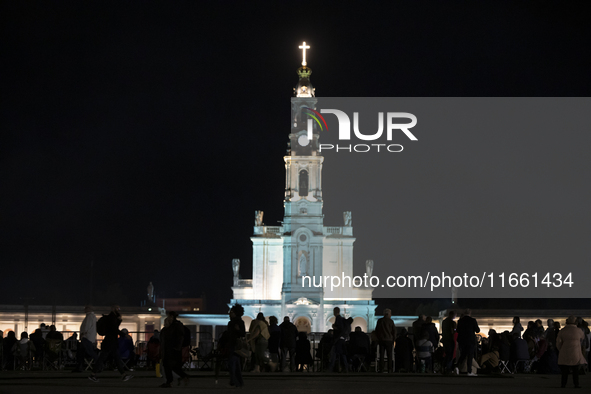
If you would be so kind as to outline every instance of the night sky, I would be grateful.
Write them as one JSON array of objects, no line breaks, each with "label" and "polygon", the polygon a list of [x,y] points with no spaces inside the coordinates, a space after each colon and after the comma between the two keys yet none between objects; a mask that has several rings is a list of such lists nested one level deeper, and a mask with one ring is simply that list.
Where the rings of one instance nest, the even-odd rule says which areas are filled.
[{"label": "night sky", "polygon": [[17,304],[33,296],[35,304],[83,304],[91,300],[91,262],[94,262],[92,302],[139,305],[151,280],[157,296],[207,296],[211,311],[218,312],[231,297],[231,258],[242,259],[241,276],[251,277],[251,236],[255,210],[264,210],[266,225],[276,225],[283,215],[284,155],[289,131],[290,99],[301,57],[298,47],[304,39],[310,46],[308,60],[317,96],[333,97],[508,96],[589,96],[591,91],[591,37],[587,14],[573,2],[409,2],[383,7],[361,2],[223,2],[3,2],[0,8],[2,30],[1,57],[2,132],[0,136],[0,302]]}]

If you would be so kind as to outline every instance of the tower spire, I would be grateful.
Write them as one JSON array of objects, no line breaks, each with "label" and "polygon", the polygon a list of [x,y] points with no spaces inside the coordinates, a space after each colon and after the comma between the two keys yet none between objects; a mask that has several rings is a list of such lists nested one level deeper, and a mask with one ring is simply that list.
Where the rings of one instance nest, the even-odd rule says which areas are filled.
[{"label": "tower spire", "polygon": [[306,58],[306,50],[311,48],[305,41],[299,47],[302,51],[303,60],[302,61],[301,66],[297,71],[299,78],[298,85],[294,89],[296,97],[314,97],[315,94],[314,89],[309,79],[312,71],[307,65]]}]

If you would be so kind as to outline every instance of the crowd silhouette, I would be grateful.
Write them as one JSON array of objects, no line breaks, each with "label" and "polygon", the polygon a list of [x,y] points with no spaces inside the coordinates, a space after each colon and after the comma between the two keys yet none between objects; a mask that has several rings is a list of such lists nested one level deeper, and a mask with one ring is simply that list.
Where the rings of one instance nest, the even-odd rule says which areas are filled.
[{"label": "crowd silhouette", "polygon": [[[561,386],[565,387],[572,373],[574,386],[579,387],[579,373],[587,370],[591,336],[588,324],[583,318],[570,316],[563,325],[548,318],[545,326],[541,320],[529,321],[523,326],[519,317],[513,317],[513,329],[500,332],[491,329],[483,333],[468,309],[458,315],[453,310],[441,321],[439,329],[430,316],[419,315],[410,327],[396,327],[391,310],[387,308],[371,333],[363,332],[362,327],[352,327],[353,318],[342,316],[339,307],[333,309],[334,323],[324,334],[310,334],[299,331],[288,316],[283,317],[281,325],[277,316],[266,317],[260,312],[246,331],[243,307],[237,304],[230,309],[228,326],[215,343],[200,343],[199,348],[191,349],[191,331],[179,320],[176,312],[168,312],[162,331],[154,330],[149,340],[140,346],[126,329],[119,330],[123,317],[118,306],[113,306],[110,313],[98,319],[90,306],[85,307],[86,316],[78,333],[71,333],[66,337],[52,325],[41,324],[33,333],[21,332],[18,340],[15,331],[0,332],[0,366],[2,370],[57,370],[69,367],[75,372],[89,371],[89,379],[97,383],[100,372],[106,368],[117,368],[125,382],[131,379],[134,368],[151,369],[167,380],[160,387],[172,387],[175,375],[180,383],[189,384],[189,377],[184,369],[198,367],[215,369],[216,381],[221,370],[226,369],[230,376],[230,387],[244,386],[242,372],[302,372],[321,371],[327,373],[377,372],[382,373],[434,373],[476,376],[480,374],[521,373],[561,374]],[[103,337],[99,347],[97,335]]]}]

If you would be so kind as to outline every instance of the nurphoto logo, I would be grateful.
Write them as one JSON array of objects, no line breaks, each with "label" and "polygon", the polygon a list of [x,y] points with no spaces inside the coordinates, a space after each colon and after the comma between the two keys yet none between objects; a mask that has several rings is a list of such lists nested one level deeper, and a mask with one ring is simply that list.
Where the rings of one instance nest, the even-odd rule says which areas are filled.
[{"label": "nurphoto logo", "polygon": [[[411,113],[403,112],[387,112],[384,116],[384,112],[378,112],[378,130],[372,134],[365,134],[360,131],[359,126],[359,112],[353,112],[353,133],[356,138],[363,141],[375,141],[381,138],[384,133],[384,123],[386,123],[386,140],[391,142],[395,131],[400,131],[413,142],[418,140],[414,134],[409,130],[417,125],[417,117]],[[319,117],[329,131],[324,117],[320,114],[332,114],[336,116],[339,125],[338,136],[340,141],[351,141],[351,122],[349,116],[343,111],[336,109],[320,109],[320,113],[309,108],[304,109],[313,112],[307,114],[314,119],[323,131]],[[372,143],[374,144],[337,145],[329,144],[319,144],[319,151],[334,149],[338,152],[340,151],[357,152],[368,152],[374,148],[378,152],[382,151],[395,152],[402,152],[403,146],[399,144]],[[313,123],[312,119],[308,119],[308,138],[312,140],[312,131]],[[408,123],[394,123],[398,119],[405,119],[411,121]],[[380,150],[380,148],[385,148],[385,150]]]}]

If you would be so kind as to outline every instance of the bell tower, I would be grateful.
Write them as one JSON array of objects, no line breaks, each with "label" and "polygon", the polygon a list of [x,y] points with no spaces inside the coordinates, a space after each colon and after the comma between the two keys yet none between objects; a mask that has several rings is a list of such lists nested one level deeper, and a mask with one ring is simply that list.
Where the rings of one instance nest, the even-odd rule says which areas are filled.
[{"label": "bell tower", "polygon": [[310,81],[312,70],[306,65],[306,49],[311,48],[304,43],[299,48],[303,50],[303,62],[297,72],[299,79],[294,91],[294,96],[291,100],[291,125],[287,153],[284,159],[286,172],[283,225],[285,234],[283,255],[284,259],[282,295],[282,305],[304,297],[314,302],[321,303],[323,298],[323,288],[302,287],[302,276],[321,276],[323,264],[323,231],[322,168],[323,158],[318,151],[319,128],[317,123],[315,90]]},{"label": "bell tower", "polygon": [[[295,323],[307,327],[314,332],[324,332],[331,324],[332,309],[339,305],[343,316],[366,321],[365,330],[373,330],[376,305],[372,299],[373,288],[356,286],[322,287],[322,278],[326,276],[351,277],[353,273],[353,249],[354,239],[351,212],[343,212],[343,226],[324,226],[322,172],[324,158],[319,150],[319,138],[326,130],[326,124],[318,111],[315,90],[310,81],[312,71],[306,63],[306,50],[311,48],[305,42],[300,47],[303,52],[303,61],[297,71],[298,79],[291,102],[290,130],[285,157],[284,216],[281,226],[267,226],[263,221],[263,211],[255,211],[253,234],[251,238],[253,245],[253,260],[252,279],[240,279],[240,260],[232,260],[234,279],[232,304],[239,303],[244,306],[246,315],[253,319],[261,312],[268,316],[287,316]],[[373,271],[373,262],[369,259],[365,269],[369,277]]]}]

